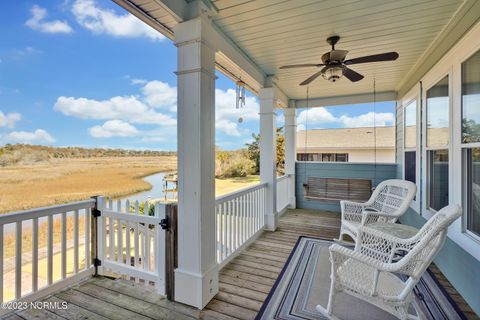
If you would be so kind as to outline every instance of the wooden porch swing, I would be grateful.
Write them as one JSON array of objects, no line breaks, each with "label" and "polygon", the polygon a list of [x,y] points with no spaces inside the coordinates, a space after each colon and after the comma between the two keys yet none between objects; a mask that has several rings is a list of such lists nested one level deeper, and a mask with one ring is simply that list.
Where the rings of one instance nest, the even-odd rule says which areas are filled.
[{"label": "wooden porch swing", "polygon": [[[347,200],[357,202],[365,202],[369,200],[374,189],[371,179],[349,178],[320,177],[314,176],[309,176],[307,173],[307,164],[305,161],[304,166],[305,171],[304,176],[305,180],[303,184],[304,192],[304,199],[309,200],[325,202],[337,202],[343,200]],[[375,119],[376,111],[376,93],[375,78],[373,85],[374,105],[374,181],[376,181],[377,171],[377,161],[376,157],[377,153],[376,138],[376,123]],[[307,86],[306,106],[305,129],[305,137],[304,141],[305,147],[305,153],[307,153],[308,121],[309,99],[308,87]]]}]

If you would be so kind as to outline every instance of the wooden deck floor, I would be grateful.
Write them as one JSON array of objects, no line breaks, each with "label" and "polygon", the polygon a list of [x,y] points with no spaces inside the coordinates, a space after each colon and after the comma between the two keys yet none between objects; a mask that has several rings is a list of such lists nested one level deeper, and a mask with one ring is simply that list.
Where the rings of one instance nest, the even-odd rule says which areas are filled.
[{"label": "wooden deck floor", "polygon": [[[338,214],[297,209],[288,211],[280,220],[279,228],[274,232],[266,232],[223,269],[220,274],[220,291],[212,301],[202,311],[177,303],[168,301],[154,292],[141,285],[118,279],[114,280],[103,277],[92,278],[47,298],[48,302],[68,302],[68,309],[44,310],[25,310],[9,316],[8,320],[21,319],[211,319],[253,319],[257,313],[280,272],[299,236],[303,235],[331,239],[337,236],[340,224]],[[431,266],[434,272],[469,319],[478,319],[462,298],[435,267]]]}]

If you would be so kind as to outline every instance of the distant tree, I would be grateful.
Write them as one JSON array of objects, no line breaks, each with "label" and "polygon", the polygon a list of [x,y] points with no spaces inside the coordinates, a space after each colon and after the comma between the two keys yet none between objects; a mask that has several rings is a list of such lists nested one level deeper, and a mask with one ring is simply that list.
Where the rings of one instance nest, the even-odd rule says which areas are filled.
[{"label": "distant tree", "polygon": [[[283,127],[279,127],[281,128],[277,128],[277,159],[276,163],[277,167],[277,173],[284,175],[285,153],[285,142],[283,132]],[[253,133],[252,136],[254,141],[246,144],[249,158],[255,163],[255,173],[258,174],[260,173],[260,148],[259,144],[260,140],[260,135]]]},{"label": "distant tree", "polygon": [[476,121],[472,120],[463,119],[462,122],[462,132],[463,138],[462,136],[463,143],[467,143],[480,142],[480,124],[477,124]]}]

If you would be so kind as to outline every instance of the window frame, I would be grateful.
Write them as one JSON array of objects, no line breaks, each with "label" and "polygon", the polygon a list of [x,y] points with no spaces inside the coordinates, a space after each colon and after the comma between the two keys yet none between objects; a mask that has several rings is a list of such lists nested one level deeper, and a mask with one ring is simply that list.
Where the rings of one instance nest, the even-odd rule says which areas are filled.
[{"label": "window frame", "polygon": [[[448,204],[452,203],[452,177],[453,139],[452,127],[453,121],[453,82],[454,78],[451,66],[447,66],[434,73],[424,79],[422,91],[422,129],[422,137],[421,141],[422,147],[422,158],[421,162],[422,170],[422,215],[429,219],[437,212],[429,205],[430,195],[430,176],[429,151],[442,150],[448,150],[448,173],[449,183],[448,187],[449,197]],[[427,101],[427,92],[446,77],[448,75],[448,100],[449,104],[448,109],[448,126],[449,138],[448,145],[444,146],[427,147],[427,111],[428,106]]]},{"label": "window frame", "polygon": [[[410,206],[413,210],[419,211],[420,207],[420,199],[421,179],[420,175],[421,159],[421,121],[418,121],[421,119],[420,100],[420,94],[419,96],[420,87],[421,86],[417,85],[407,94],[405,99],[402,100],[402,104],[401,111],[403,116],[402,131],[402,161],[402,177],[405,181],[405,153],[408,152],[415,151],[416,164],[415,173],[417,189],[415,198],[412,202]],[[406,128],[405,114],[406,107],[412,103],[415,102],[416,112],[416,144],[415,148],[407,148],[405,144],[406,140],[405,138]]]},{"label": "window frame", "polygon": [[480,235],[476,234],[468,229],[468,204],[467,206],[468,198],[468,183],[471,178],[466,176],[468,162],[465,155],[467,149],[480,148],[480,142],[466,143],[463,142],[462,122],[463,120],[463,91],[462,87],[463,83],[462,65],[474,55],[480,52],[480,43],[460,59],[454,66],[458,79],[458,87],[457,89],[459,93],[458,97],[457,120],[460,124],[455,136],[458,137],[458,152],[461,159],[461,202],[463,211],[461,227],[463,233],[479,244],[480,244]]},{"label": "window frame", "polygon": [[[428,219],[434,214],[425,210],[426,187],[425,174],[425,167],[426,163],[424,146],[425,144],[425,116],[424,112],[425,104],[425,90],[435,83],[448,73],[450,77],[450,130],[449,163],[454,165],[450,165],[449,172],[449,203],[462,205],[464,193],[463,182],[463,176],[461,137],[461,64],[477,51],[480,49],[480,23],[476,23],[441,57],[429,68],[423,76],[419,75],[417,83],[418,87],[416,92],[421,96],[421,110],[422,114],[420,119],[422,128],[421,133],[421,161],[419,164],[421,172],[421,188],[420,207],[416,212],[424,218]],[[480,261],[480,240],[465,231],[465,211],[462,218],[453,222],[448,231],[449,238],[477,260]],[[408,95],[402,94],[399,98],[399,103]],[[397,108],[397,113],[401,113],[402,108]],[[401,156],[397,155],[398,162],[401,162]],[[403,145],[397,147],[397,151],[401,150]],[[416,89],[412,86],[412,90]]]}]

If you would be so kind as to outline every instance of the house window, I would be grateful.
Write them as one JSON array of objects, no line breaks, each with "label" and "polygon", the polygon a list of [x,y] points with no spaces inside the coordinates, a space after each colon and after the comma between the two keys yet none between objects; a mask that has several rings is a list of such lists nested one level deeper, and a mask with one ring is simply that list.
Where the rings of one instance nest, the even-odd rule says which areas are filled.
[{"label": "house window", "polygon": [[348,154],[346,153],[339,154],[341,153],[337,154],[336,155],[336,161],[339,162],[348,162]]},{"label": "house window", "polygon": [[462,141],[464,170],[463,179],[465,193],[464,198],[464,207],[466,211],[466,229],[479,236],[480,236],[480,51],[478,51],[462,64]]},{"label": "house window", "polygon": [[348,162],[348,153],[297,153],[297,161],[308,161],[329,162]]},{"label": "house window", "polygon": [[429,188],[428,192],[429,197],[428,202],[430,208],[437,211],[448,205],[449,192],[448,189],[449,174],[448,163],[449,165],[448,156],[448,149],[444,149],[440,150],[430,150],[428,154],[429,180]]},{"label": "house window", "polygon": [[325,162],[334,162],[335,160],[335,154],[331,153],[326,153],[322,154],[322,161]]},{"label": "house window", "polygon": [[416,151],[406,151],[405,154],[405,165],[404,163],[405,168],[404,179],[411,182],[416,183]]},{"label": "house window", "polygon": [[464,176],[466,189],[465,206],[467,212],[466,219],[466,228],[480,237],[480,148],[465,148],[464,151],[465,174]]},{"label": "house window", "polygon": [[405,152],[404,157],[404,179],[412,182],[416,184],[416,157],[417,135],[417,112],[416,101],[414,100],[405,106],[404,111],[404,148]]},{"label": "house window", "polygon": [[447,205],[449,201],[449,193],[448,189],[449,179],[449,154],[448,150],[449,138],[449,79],[448,75],[427,91],[426,116],[427,116],[426,139],[427,143],[426,147],[427,153],[427,173],[428,191],[427,204],[429,208],[437,211]]}]

